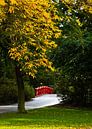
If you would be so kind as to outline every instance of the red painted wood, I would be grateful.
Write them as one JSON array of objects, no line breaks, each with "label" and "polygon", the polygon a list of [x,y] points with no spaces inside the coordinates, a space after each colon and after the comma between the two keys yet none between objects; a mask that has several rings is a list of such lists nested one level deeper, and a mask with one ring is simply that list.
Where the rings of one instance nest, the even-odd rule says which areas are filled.
[{"label": "red painted wood", "polygon": [[52,88],[48,86],[42,86],[35,88],[35,95],[38,96],[45,94],[52,94],[53,92],[53,88]]}]

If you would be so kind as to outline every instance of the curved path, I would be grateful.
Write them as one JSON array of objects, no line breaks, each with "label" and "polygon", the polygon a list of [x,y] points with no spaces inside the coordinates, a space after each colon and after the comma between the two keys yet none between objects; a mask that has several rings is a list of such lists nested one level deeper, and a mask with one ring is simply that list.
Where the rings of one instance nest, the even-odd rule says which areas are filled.
[{"label": "curved path", "polygon": [[[56,94],[46,94],[38,97],[33,98],[32,101],[26,102],[25,103],[25,108],[26,110],[40,108],[44,107],[49,106],[55,105],[60,103],[62,100],[59,96],[58,98]],[[16,112],[17,110],[17,104],[14,104],[12,105],[0,106],[0,113],[11,112]]]}]

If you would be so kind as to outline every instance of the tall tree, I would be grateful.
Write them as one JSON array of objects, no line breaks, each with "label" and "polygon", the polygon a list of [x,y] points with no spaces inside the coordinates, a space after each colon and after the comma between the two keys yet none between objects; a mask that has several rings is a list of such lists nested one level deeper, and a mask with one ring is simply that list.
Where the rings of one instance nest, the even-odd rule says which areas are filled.
[{"label": "tall tree", "polygon": [[18,86],[19,99],[18,104],[18,108],[19,112],[25,112],[24,101],[24,89],[22,77],[22,73],[25,73],[33,77],[35,77],[36,72],[37,74],[38,67],[42,66],[53,70],[52,65],[52,64],[48,59],[46,52],[56,47],[55,43],[53,40],[54,38],[58,38],[61,32],[58,28],[56,24],[56,21],[60,19],[57,14],[57,10],[55,7],[55,3],[54,3],[50,0],[36,0],[38,1],[32,0],[1,0],[0,7],[0,23],[1,25],[0,30],[2,33],[1,41],[0,44],[4,44],[7,49],[7,56],[9,53],[10,58],[15,62],[16,67],[16,71]]},{"label": "tall tree", "polygon": [[[92,42],[92,11],[91,13],[92,2],[88,3],[87,0],[83,0],[81,1],[77,0],[74,2],[73,0],[67,1],[69,0],[65,0],[61,2],[60,1],[58,7],[59,11],[63,17],[61,22],[60,25],[60,26],[62,29],[63,30],[61,39],[59,41],[58,46],[56,49],[56,53],[54,50],[54,55],[51,57],[54,61],[55,66],[62,71],[61,78],[62,81],[64,81],[68,82],[66,87],[66,83],[61,82],[61,84],[60,85],[69,91],[70,89],[71,85],[73,89],[71,90],[73,93],[72,99],[76,102],[83,104],[87,102],[87,95],[88,89],[92,89],[90,85],[91,85],[92,75],[92,58],[91,60],[92,52],[92,46],[91,48]],[[65,87],[61,85],[65,83],[65,86]],[[67,81],[66,81],[66,79],[69,80]],[[69,92],[68,91],[68,96],[69,94]],[[65,77],[65,80],[63,78]],[[60,43],[61,41],[61,45]]]}]

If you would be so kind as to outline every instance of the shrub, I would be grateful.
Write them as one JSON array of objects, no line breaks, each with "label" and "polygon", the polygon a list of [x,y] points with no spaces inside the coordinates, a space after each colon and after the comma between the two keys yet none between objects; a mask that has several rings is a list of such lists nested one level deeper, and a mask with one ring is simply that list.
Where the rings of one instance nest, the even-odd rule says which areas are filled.
[{"label": "shrub", "polygon": [[32,85],[31,87],[26,81],[25,84],[25,99],[26,101],[31,100],[31,98],[35,97],[35,91]]},{"label": "shrub", "polygon": [[9,79],[5,78],[3,79],[4,78],[0,79],[0,85],[1,83],[0,90],[0,104],[7,104],[16,103],[17,101],[18,96],[17,87],[14,79]]},{"label": "shrub", "polygon": [[[16,82],[14,79],[2,78],[0,78],[0,85],[1,83],[0,88],[0,105],[9,104],[17,103],[18,97],[18,92]],[[33,87],[30,86],[26,84],[25,87],[25,101],[31,100],[31,98],[35,96],[35,93]]]}]

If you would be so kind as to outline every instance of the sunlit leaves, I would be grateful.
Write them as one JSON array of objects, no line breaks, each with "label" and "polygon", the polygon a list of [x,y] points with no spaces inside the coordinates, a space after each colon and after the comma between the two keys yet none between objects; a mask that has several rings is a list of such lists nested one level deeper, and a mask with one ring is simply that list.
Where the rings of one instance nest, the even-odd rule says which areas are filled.
[{"label": "sunlit leaves", "polygon": [[67,5],[72,5],[77,6],[75,5],[79,4],[79,8],[83,10],[88,11],[91,13],[92,13],[92,0],[80,0],[82,1],[78,0],[63,0],[62,2],[69,4]]},{"label": "sunlit leaves", "polygon": [[[37,71],[38,67],[43,66],[49,68],[47,69],[52,69],[51,65],[53,64],[50,62],[49,61],[47,55],[46,57],[46,52],[50,50],[51,48],[55,48],[56,46],[54,41],[53,40],[54,38],[58,38],[60,36],[61,32],[56,25],[56,20],[60,20],[60,19],[57,14],[57,10],[55,7],[55,3],[49,0],[36,0],[38,1],[32,0],[6,0],[6,2],[5,2],[2,0],[5,4],[1,5],[2,13],[4,17],[0,19],[3,19],[0,21],[4,21],[6,22],[5,29],[6,30],[4,30],[10,39],[9,54],[11,58],[12,59],[16,61],[20,64],[22,70],[31,75],[34,76]],[[1,23],[3,26],[2,22]],[[1,13],[0,16],[1,17]]]},{"label": "sunlit leaves", "polygon": [[0,0],[0,5],[5,5],[5,1],[4,0]]}]

